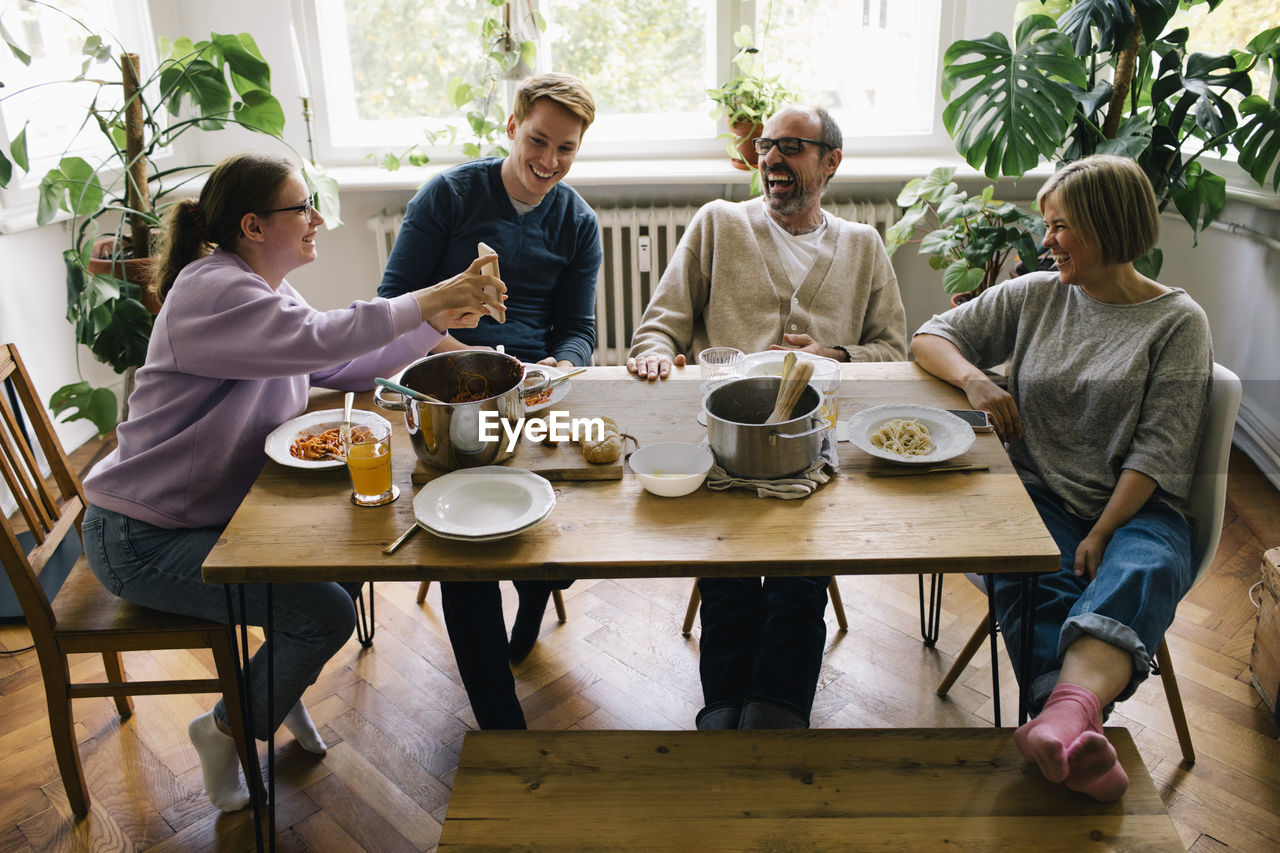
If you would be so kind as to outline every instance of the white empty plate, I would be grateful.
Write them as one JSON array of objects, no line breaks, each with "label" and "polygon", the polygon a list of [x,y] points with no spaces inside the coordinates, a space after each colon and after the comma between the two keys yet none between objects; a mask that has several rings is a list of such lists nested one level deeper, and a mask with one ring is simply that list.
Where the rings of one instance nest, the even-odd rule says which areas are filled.
[{"label": "white empty plate", "polygon": [[[912,464],[933,464],[949,460],[968,451],[976,439],[972,427],[960,418],[944,410],[916,404],[893,404],[873,407],[857,412],[848,422],[850,441],[861,450],[875,457],[899,463]],[[914,419],[927,426],[936,447],[931,453],[917,456],[904,456],[873,445],[869,437],[884,424],[894,418]]]},{"label": "white empty plate", "polygon": [[[343,409],[331,409],[307,413],[285,422],[270,433],[265,440],[265,451],[270,458],[283,465],[306,469],[326,469],[342,467],[346,464],[342,459],[306,460],[292,456],[290,449],[295,440],[303,436],[319,434],[342,425]],[[354,425],[390,424],[386,419],[374,412],[352,409],[350,422]]]},{"label": "white empty plate", "polygon": [[447,538],[490,539],[518,533],[547,517],[555,503],[554,491],[547,480],[527,470],[500,466],[487,466],[450,472],[426,484],[414,498],[414,514],[419,523],[430,531]]}]

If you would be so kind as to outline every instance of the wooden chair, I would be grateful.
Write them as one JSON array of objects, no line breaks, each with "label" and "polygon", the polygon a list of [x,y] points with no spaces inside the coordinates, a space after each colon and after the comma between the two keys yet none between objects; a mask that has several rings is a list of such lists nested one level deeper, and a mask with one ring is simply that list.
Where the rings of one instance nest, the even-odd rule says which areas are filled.
[{"label": "wooden chair", "polygon": [[[1220,538],[1226,502],[1227,468],[1234,426],[1242,394],[1241,382],[1231,370],[1214,363],[1213,386],[1209,404],[1209,419],[1198,451],[1189,502],[1194,520],[1195,547],[1200,556],[1193,585],[1202,579],[1212,564]],[[1177,681],[1166,640],[1162,639],[1151,671],[1161,677],[1182,754],[1187,764],[1195,763],[1195,755]],[[990,637],[992,644],[993,690],[998,722],[999,694],[995,657],[996,651],[994,616],[989,614],[976,628],[937,688],[938,696],[945,696],[986,637]],[[985,593],[987,588],[979,575],[965,575]]]},{"label": "wooden chair", "polygon": [[[833,576],[830,581],[828,589],[829,597],[835,613],[840,632],[847,633],[848,629],[848,624],[836,578]],[[696,579],[695,578],[681,631],[684,637],[690,636],[694,620],[700,607],[700,594]]]},{"label": "wooden chair", "polygon": [[[552,598],[557,615],[558,621],[562,624],[566,622],[566,612],[561,590],[552,590]],[[416,597],[416,602],[420,604],[424,603],[431,581],[424,581],[419,584],[418,591]]]},{"label": "wooden chair", "polygon": [[[227,625],[147,609],[122,600],[104,589],[81,556],[61,589],[51,602],[38,577],[63,539],[78,535],[86,504],[81,482],[73,470],[14,346],[0,344],[0,379],[13,391],[21,406],[18,412],[0,397],[0,472],[22,516],[33,545],[23,546],[13,520],[0,519],[0,556],[30,630],[43,677],[55,756],[72,811],[80,816],[89,812],[90,802],[77,746],[70,700],[85,697],[113,697],[121,717],[130,717],[133,709],[129,696],[182,693],[223,693],[248,782],[261,786],[256,748],[244,733],[232,635]],[[210,648],[218,675],[216,678],[126,682],[121,655],[124,651]],[[103,682],[72,682],[68,658],[69,654],[102,654],[107,681]],[[50,467],[55,485],[51,487],[40,473],[35,453],[37,443]],[[33,441],[20,417],[24,410]]]}]

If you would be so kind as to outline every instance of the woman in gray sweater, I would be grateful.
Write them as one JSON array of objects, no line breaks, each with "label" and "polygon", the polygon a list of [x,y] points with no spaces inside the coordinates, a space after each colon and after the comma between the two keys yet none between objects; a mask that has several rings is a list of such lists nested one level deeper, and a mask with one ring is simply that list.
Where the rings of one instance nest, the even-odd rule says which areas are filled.
[{"label": "woman in gray sweater", "polygon": [[[1060,570],[1037,583],[1031,659],[1022,661],[1015,643],[1006,643],[1020,681],[1030,680],[1032,707],[1041,711],[1015,734],[1019,748],[1049,779],[1107,802],[1121,798],[1129,782],[1101,728],[1103,708],[1129,696],[1149,671],[1151,657],[1193,580],[1195,562],[1186,501],[1205,418],[1212,374],[1211,341],[1205,314],[1183,290],[1167,287],[1138,273],[1132,263],[1157,244],[1159,215],[1149,181],[1134,161],[1100,154],[1070,164],[1050,178],[1037,197],[1048,228],[1044,241],[1058,268],[1009,281],[925,323],[913,338],[912,351],[921,367],[965,391],[972,406],[989,412],[1043,520],[1062,552]],[[993,605],[1007,637],[1020,637],[1018,582],[993,576]],[[997,386],[982,370],[1007,362],[1008,391]]]}]

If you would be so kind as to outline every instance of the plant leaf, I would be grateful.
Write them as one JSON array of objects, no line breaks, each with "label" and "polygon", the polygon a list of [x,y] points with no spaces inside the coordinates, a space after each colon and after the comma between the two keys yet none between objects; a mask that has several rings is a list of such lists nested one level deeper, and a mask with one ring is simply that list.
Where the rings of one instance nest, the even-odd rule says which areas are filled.
[{"label": "plant leaf", "polygon": [[55,416],[68,413],[60,422],[65,423],[87,418],[94,424],[100,435],[104,435],[116,426],[118,409],[115,395],[107,388],[91,388],[87,382],[82,381],[61,387],[54,392],[49,401],[50,408]]},{"label": "plant leaf", "polygon": [[265,60],[252,37],[247,33],[228,35],[212,33],[212,43],[230,69],[232,82],[239,94],[243,97],[248,91],[259,90],[269,93],[271,89],[270,74],[270,66]]},{"label": "plant leaf", "polygon": [[28,171],[29,166],[27,140],[26,135],[27,126],[25,123],[21,130],[13,139],[10,145],[10,153],[15,164],[24,171]]},{"label": "plant leaf", "polygon": [[[1058,19],[1058,28],[1072,41],[1076,57],[1087,57],[1095,52],[1118,53],[1124,50],[1132,39],[1134,28],[1134,18],[1129,0],[1076,0]],[[1093,42],[1095,30],[1097,35],[1097,43]]]},{"label": "plant leaf", "polygon": [[2,37],[13,56],[22,64],[29,67],[31,63],[31,56],[20,47],[12,36],[4,26],[2,20],[0,20],[0,37]]},{"label": "plant leaf", "polygon": [[1277,161],[1280,157],[1280,108],[1260,96],[1252,95],[1240,103],[1240,115],[1249,117],[1233,136],[1232,141],[1239,153],[1238,162],[1260,186],[1266,187],[1271,174],[1270,187],[1273,192],[1280,188],[1280,169],[1276,169]]},{"label": "plant leaf", "polygon": [[233,110],[234,115],[237,120],[251,130],[279,137],[283,134],[285,119],[282,107],[274,96],[265,90],[253,89],[244,93],[242,101],[235,104]]},{"label": "plant leaf", "polygon": [[[972,167],[981,168],[988,177],[1019,176],[1054,154],[1064,141],[1076,108],[1076,98],[1062,80],[1083,89],[1087,83],[1083,66],[1072,54],[1071,44],[1055,27],[1051,18],[1035,14],[1018,23],[1015,48],[1011,48],[1003,34],[993,33],[983,39],[958,41],[945,52],[941,91],[949,101],[942,117],[958,151]],[[961,84],[968,86],[961,94],[952,95]]]},{"label": "plant leaf", "polygon": [[1173,203],[1193,230],[1193,245],[1198,244],[1198,233],[1216,220],[1226,202],[1226,182],[1224,178],[1203,168],[1199,163],[1192,163],[1185,172],[1185,185],[1172,194]]}]

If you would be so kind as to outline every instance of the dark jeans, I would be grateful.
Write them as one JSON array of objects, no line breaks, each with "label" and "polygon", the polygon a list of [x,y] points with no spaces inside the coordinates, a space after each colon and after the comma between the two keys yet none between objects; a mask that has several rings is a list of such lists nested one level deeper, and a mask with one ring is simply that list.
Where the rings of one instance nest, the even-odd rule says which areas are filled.
[{"label": "dark jeans", "polygon": [[795,711],[807,722],[812,708],[825,643],[826,629],[824,615],[830,577],[749,577],[741,578],[701,578],[698,582],[701,600],[700,672],[706,706],[733,704],[740,706],[747,700],[764,700]]},{"label": "dark jeans", "polygon": [[[515,692],[515,686],[507,655],[507,637],[498,582],[444,582],[440,584],[443,614],[459,673],[480,729],[527,729],[526,722]],[[536,598],[545,601],[551,590],[567,588],[573,581],[513,581],[521,599]]]}]

